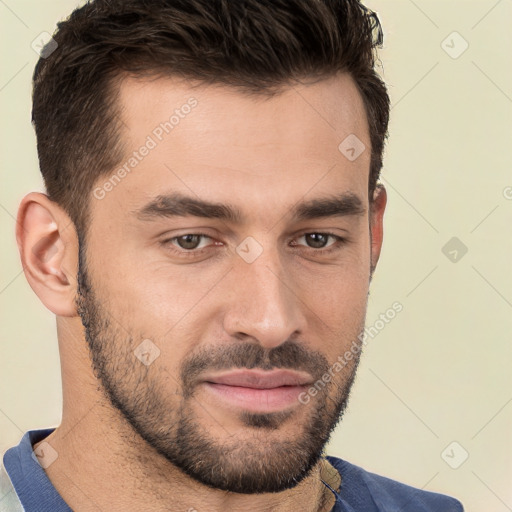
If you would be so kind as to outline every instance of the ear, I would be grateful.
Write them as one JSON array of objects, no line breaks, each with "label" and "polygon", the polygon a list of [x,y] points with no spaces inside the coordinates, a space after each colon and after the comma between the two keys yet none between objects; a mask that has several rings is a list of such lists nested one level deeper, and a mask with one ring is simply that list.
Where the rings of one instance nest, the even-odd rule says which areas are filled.
[{"label": "ear", "polygon": [[374,191],[372,204],[370,206],[370,227],[371,249],[371,276],[372,276],[378,262],[380,256],[383,240],[383,219],[387,201],[387,193],[385,187],[379,183]]},{"label": "ear", "polygon": [[29,284],[39,298],[48,309],[59,316],[76,316],[75,296],[76,292],[76,277],[78,265],[78,240],[74,224],[64,210],[42,193],[32,192],[24,197],[19,207],[16,228],[16,237],[24,272]]}]

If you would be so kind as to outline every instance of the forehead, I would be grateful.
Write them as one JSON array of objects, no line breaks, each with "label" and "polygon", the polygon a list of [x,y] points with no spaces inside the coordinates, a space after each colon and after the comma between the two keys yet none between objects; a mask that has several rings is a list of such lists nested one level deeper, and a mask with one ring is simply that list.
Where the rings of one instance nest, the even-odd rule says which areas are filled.
[{"label": "forehead", "polygon": [[[284,87],[281,92],[273,96],[251,95],[230,87],[213,85],[200,85],[176,78],[140,79],[126,78],[121,83],[119,93],[120,116],[123,123],[122,136],[125,146],[124,160],[114,169],[95,184],[101,186],[108,181],[113,182],[99,208],[113,207],[122,209],[139,207],[150,199],[173,190],[207,200],[236,202],[239,198],[241,210],[253,208],[255,215],[259,204],[269,210],[272,206],[289,205],[307,194],[311,196],[349,192],[366,198],[370,157],[369,135],[364,105],[354,82],[347,74],[341,74],[312,84],[301,84]],[[356,160],[349,159],[339,146],[346,140],[351,141],[354,135],[365,150]]]}]

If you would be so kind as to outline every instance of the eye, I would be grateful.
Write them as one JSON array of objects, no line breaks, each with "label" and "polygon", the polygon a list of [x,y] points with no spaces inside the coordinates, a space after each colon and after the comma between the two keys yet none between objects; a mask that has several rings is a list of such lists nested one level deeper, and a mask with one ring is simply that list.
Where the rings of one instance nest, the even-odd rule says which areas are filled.
[{"label": "eye", "polygon": [[181,236],[175,237],[168,240],[171,244],[177,246],[182,249],[190,251],[202,248],[206,246],[202,245],[201,247],[201,242],[206,239],[211,240],[207,235],[201,234],[186,234]]},{"label": "eye", "polygon": [[[325,250],[327,252],[336,248],[343,243],[345,239],[337,235],[330,233],[326,233],[314,232],[312,233],[306,233],[300,236],[297,240],[304,239],[307,246],[313,249]],[[294,246],[303,244],[293,243]],[[330,238],[333,242],[328,243]]]},{"label": "eye", "polygon": [[[187,233],[182,235],[173,237],[162,241],[161,244],[177,256],[195,258],[203,255],[214,248],[214,246],[223,246],[224,244],[203,233]],[[299,247],[309,249],[315,254],[322,255],[326,255],[338,250],[347,242],[347,240],[335,234],[326,232],[309,232],[303,234],[291,241],[290,245],[294,247]]]},{"label": "eye", "polygon": [[324,233],[308,233],[301,236],[300,238],[304,238],[308,246],[313,247],[311,248],[321,249],[327,246],[329,238],[332,238],[331,235]]}]

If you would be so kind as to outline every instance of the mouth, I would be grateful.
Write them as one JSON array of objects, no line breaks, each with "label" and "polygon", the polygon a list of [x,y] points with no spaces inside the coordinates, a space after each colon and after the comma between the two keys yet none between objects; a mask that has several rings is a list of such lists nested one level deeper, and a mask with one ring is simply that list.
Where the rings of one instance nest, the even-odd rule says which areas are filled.
[{"label": "mouth", "polygon": [[229,408],[242,409],[249,412],[262,413],[279,412],[300,404],[298,396],[314,381],[309,373],[291,370],[274,370],[268,371],[243,369],[205,377],[201,384],[216,402]]}]

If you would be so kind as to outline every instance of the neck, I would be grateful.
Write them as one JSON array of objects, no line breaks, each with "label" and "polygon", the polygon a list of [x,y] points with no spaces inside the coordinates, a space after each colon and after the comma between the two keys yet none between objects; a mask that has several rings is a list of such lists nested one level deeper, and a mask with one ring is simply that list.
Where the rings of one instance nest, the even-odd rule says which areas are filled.
[{"label": "neck", "polygon": [[[216,490],[205,486],[190,478],[157,452],[140,437],[104,396],[97,381],[90,372],[90,362],[81,337],[77,333],[81,329],[76,318],[58,323],[59,343],[62,359],[69,363],[63,366],[63,417],[61,425],[45,439],[58,453],[58,459],[45,470],[50,480],[62,497],[74,511],[81,512],[107,510],[114,512],[176,511],[191,512],[236,510],[285,512],[330,510],[320,502],[326,501],[325,487],[320,478],[320,464],[313,468],[309,476],[294,488],[278,493],[245,495]],[[327,497],[328,504],[332,495]]]},{"label": "neck", "polygon": [[173,510],[189,512],[207,510],[213,512],[229,510],[290,512],[300,510],[327,510],[325,487],[321,480],[319,463],[312,471],[309,476],[294,488],[278,493],[245,495],[212,489],[190,478],[159,454],[133,431],[131,427],[103,401],[95,404],[78,418],[67,418],[46,440],[58,453],[58,459],[45,470],[53,485],[72,509],[81,512],[102,510],[130,512],[161,511]]}]

